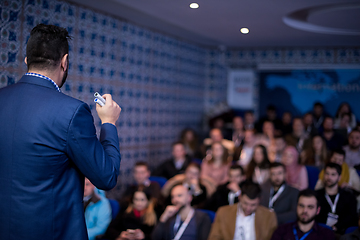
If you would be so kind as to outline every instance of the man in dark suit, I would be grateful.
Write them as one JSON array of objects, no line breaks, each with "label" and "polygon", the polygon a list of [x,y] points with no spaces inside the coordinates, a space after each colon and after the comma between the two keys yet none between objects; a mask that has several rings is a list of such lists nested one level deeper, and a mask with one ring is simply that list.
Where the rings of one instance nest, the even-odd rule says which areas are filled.
[{"label": "man in dark suit", "polygon": [[264,206],[274,210],[276,214],[279,225],[292,221],[296,220],[297,199],[299,191],[296,189],[286,184],[285,179],[286,174],[285,167],[282,163],[275,162],[270,165],[270,178],[267,182],[262,185],[262,192],[263,192],[260,204]]},{"label": "man in dark suit", "polygon": [[0,100],[2,104],[0,111],[0,183],[1,187],[0,196],[0,239],[14,240],[23,239],[72,239],[83,240],[88,239],[85,223],[83,199],[84,189],[84,175],[99,189],[109,190],[116,185],[120,164],[120,152],[117,131],[115,124],[120,114],[121,109],[112,99],[111,95],[105,94],[106,103],[103,107],[95,106],[102,124],[99,142],[97,137],[90,109],[87,104],[61,93],[59,88],[65,83],[69,65],[68,54],[69,50],[68,43],[69,36],[66,29],[51,25],[40,24],[32,30],[27,45],[25,62],[28,68],[28,73],[23,76],[18,83],[0,90]]}]

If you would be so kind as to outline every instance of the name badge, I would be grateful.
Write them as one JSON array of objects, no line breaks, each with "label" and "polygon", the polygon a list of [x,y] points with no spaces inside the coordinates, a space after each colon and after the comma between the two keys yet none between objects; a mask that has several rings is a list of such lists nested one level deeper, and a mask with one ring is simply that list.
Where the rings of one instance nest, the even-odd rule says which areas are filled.
[{"label": "name badge", "polygon": [[326,223],[327,226],[333,227],[338,221],[338,215],[333,213],[328,213],[328,217]]}]

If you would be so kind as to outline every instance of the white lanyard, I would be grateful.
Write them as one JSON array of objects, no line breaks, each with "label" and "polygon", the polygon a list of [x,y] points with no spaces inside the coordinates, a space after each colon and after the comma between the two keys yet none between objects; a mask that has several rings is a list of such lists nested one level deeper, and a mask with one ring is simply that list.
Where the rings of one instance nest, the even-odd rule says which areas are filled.
[{"label": "white lanyard", "polygon": [[275,195],[273,196],[272,196],[274,189],[273,191],[273,187],[270,191],[269,207],[270,209],[274,207],[273,206],[274,203],[279,197],[284,190],[285,189],[285,185],[283,184],[279,189]]},{"label": "white lanyard", "polygon": [[338,193],[335,198],[335,200],[333,204],[328,194],[325,194],[325,197],[331,208],[332,213],[335,213],[336,211],[337,204],[339,199],[339,193]]},{"label": "white lanyard", "polygon": [[[174,238],[174,240],[179,240],[182,236],[184,232],[192,218],[195,212],[194,209],[191,209],[186,218],[184,222],[181,226],[179,230],[177,232]],[[180,217],[179,213],[176,217],[176,220],[174,226],[174,234],[179,227],[180,223]]]},{"label": "white lanyard", "polygon": [[229,205],[233,205],[235,201],[235,197],[238,197],[240,195],[241,191],[239,189],[239,191],[235,193],[235,192],[230,191],[228,194],[228,199]]}]

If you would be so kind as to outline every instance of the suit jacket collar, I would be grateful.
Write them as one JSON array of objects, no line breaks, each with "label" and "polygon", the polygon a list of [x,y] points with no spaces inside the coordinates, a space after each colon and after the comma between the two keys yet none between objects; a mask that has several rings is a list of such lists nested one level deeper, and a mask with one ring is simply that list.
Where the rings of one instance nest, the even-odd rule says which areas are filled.
[{"label": "suit jacket collar", "polygon": [[49,81],[45,79],[34,76],[32,76],[24,75],[19,81],[19,83],[23,83],[36,85],[48,88],[53,89],[57,91],[56,87]]}]

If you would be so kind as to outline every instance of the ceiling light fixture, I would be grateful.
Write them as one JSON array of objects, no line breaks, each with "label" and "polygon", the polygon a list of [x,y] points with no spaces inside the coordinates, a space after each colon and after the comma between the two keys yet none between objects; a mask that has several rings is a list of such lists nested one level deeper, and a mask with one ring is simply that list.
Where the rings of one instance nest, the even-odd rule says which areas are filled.
[{"label": "ceiling light fixture", "polygon": [[244,34],[248,34],[249,33],[249,29],[247,28],[242,28],[241,27],[240,32]]},{"label": "ceiling light fixture", "polygon": [[195,9],[199,8],[199,4],[195,3],[191,3],[190,6],[190,8]]}]

